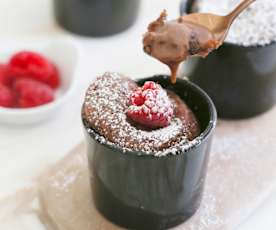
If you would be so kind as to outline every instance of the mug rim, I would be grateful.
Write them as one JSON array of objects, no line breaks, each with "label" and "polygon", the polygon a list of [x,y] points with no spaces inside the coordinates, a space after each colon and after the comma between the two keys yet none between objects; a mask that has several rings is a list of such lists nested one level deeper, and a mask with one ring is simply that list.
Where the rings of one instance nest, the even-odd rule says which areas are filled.
[{"label": "mug rim", "polygon": [[[215,128],[217,123],[217,113],[216,108],[212,100],[206,92],[197,85],[185,79],[178,78],[176,84],[180,82],[184,84],[201,96],[201,97],[208,105],[208,109],[210,116],[208,124],[206,128],[194,139],[190,141],[191,145],[185,151],[177,152],[177,154],[173,154],[167,153],[169,154],[158,156],[153,155],[155,154],[150,154],[143,151],[138,151],[134,150],[126,149],[108,141],[109,140],[103,141],[105,142],[100,141],[98,137],[104,137],[95,131],[93,128],[86,125],[87,121],[82,114],[82,122],[86,133],[91,137],[99,144],[104,146],[110,149],[115,150],[121,154],[126,155],[131,155],[135,157],[142,158],[150,158],[159,159],[171,157],[178,157],[188,153],[191,150],[198,146],[211,135]],[[150,77],[135,79],[138,84],[140,81],[151,80],[155,81],[161,78],[167,79],[171,76],[164,74],[165,75],[159,74],[158,75],[154,75]],[[197,139],[199,141],[193,141]],[[89,129],[89,133],[88,130],[86,130]]]}]

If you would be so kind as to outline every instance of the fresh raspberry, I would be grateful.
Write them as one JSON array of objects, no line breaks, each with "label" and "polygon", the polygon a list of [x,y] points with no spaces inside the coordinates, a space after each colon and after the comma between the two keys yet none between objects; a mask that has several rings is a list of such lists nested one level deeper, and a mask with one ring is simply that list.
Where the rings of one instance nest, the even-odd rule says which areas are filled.
[{"label": "fresh raspberry", "polygon": [[14,98],[12,90],[8,87],[2,84],[0,84],[0,107],[5,107],[10,108],[14,106]]},{"label": "fresh raspberry", "polygon": [[157,89],[157,84],[156,83],[151,81],[146,81],[148,82],[145,82],[142,88],[143,90],[150,89],[154,90]]},{"label": "fresh raspberry", "polygon": [[60,85],[60,76],[57,66],[52,63],[51,62],[52,72],[51,76],[48,80],[47,82],[46,80],[46,84],[47,84],[54,89],[58,88]]},{"label": "fresh raspberry", "polygon": [[8,71],[6,70],[8,70],[7,65],[3,64],[0,64],[0,84],[1,84],[11,87],[12,85],[12,78],[8,75]]},{"label": "fresh raspberry", "polygon": [[54,100],[54,92],[52,88],[45,84],[31,79],[27,79],[21,78],[23,79],[16,79],[14,86],[14,89],[17,94],[17,99],[18,107],[22,108],[26,108],[38,106],[48,103]]},{"label": "fresh raspberry", "polygon": [[143,87],[138,87],[132,94],[130,100],[130,106],[127,112],[128,117],[135,122],[148,128],[159,128],[168,126],[172,118],[173,114],[173,108],[172,104],[169,99],[165,90],[159,85],[151,81],[147,81]]},{"label": "fresh raspberry", "polygon": [[10,76],[17,79],[20,78],[28,78],[36,80],[47,84],[51,87],[55,89],[60,85],[60,77],[58,72],[56,66],[41,55],[37,53],[28,51],[22,51],[17,53],[10,59],[9,64],[8,72]]}]

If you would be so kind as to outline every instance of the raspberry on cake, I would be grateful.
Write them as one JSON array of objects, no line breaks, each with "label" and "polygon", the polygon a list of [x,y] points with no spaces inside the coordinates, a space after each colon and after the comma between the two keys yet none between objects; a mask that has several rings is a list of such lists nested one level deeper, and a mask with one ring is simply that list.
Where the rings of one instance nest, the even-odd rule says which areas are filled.
[{"label": "raspberry on cake", "polygon": [[130,101],[130,106],[127,112],[128,117],[135,122],[148,128],[158,128],[165,127],[169,125],[173,115],[173,106],[167,95],[166,91],[159,85],[153,82],[149,81],[144,84],[144,87],[139,87],[132,93]]},{"label": "raspberry on cake", "polygon": [[157,84],[153,82],[147,82],[140,88],[136,82],[124,76],[114,73],[108,72],[97,78],[89,87],[86,93],[85,101],[83,107],[83,116],[84,120],[87,124],[101,139],[125,149],[136,151],[142,151],[149,154],[153,154],[177,146],[182,146],[199,135],[200,131],[200,127],[194,114],[185,103],[173,92],[167,91]]}]

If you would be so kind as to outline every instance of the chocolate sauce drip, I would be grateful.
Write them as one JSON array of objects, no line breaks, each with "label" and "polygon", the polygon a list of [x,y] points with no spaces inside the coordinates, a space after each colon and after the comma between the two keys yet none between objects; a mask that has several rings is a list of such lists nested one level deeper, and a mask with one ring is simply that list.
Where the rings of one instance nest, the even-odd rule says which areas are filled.
[{"label": "chocolate sauce drip", "polygon": [[171,82],[174,83],[176,82],[176,76],[178,68],[181,62],[185,61],[189,56],[197,56],[206,57],[208,54],[219,46],[220,42],[216,40],[214,35],[209,29],[198,24],[186,21],[182,16],[176,20],[167,21],[167,16],[166,11],[163,11],[158,19],[149,24],[148,28],[148,32],[144,36],[143,43],[145,52],[167,65],[171,71]]}]

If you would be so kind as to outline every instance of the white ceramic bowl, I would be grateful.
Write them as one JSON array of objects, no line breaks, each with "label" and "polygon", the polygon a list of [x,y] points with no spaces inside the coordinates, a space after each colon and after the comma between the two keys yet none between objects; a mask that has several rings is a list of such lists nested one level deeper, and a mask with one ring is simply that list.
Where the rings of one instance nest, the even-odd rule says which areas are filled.
[{"label": "white ceramic bowl", "polygon": [[48,58],[56,64],[60,72],[62,82],[60,88],[56,92],[55,100],[54,101],[44,105],[32,108],[22,109],[13,109],[0,107],[0,123],[20,125],[18,124],[30,124],[39,122],[44,121],[48,118],[54,116],[70,98],[75,90],[77,86],[76,75],[77,77],[77,70],[79,58],[79,51],[77,45],[72,41],[65,39],[52,42],[43,47],[27,47],[19,46],[15,49],[12,49],[7,52],[4,52],[4,55],[0,56],[0,62],[7,62],[11,55],[18,51],[23,50],[28,50],[37,51],[42,54]]}]

